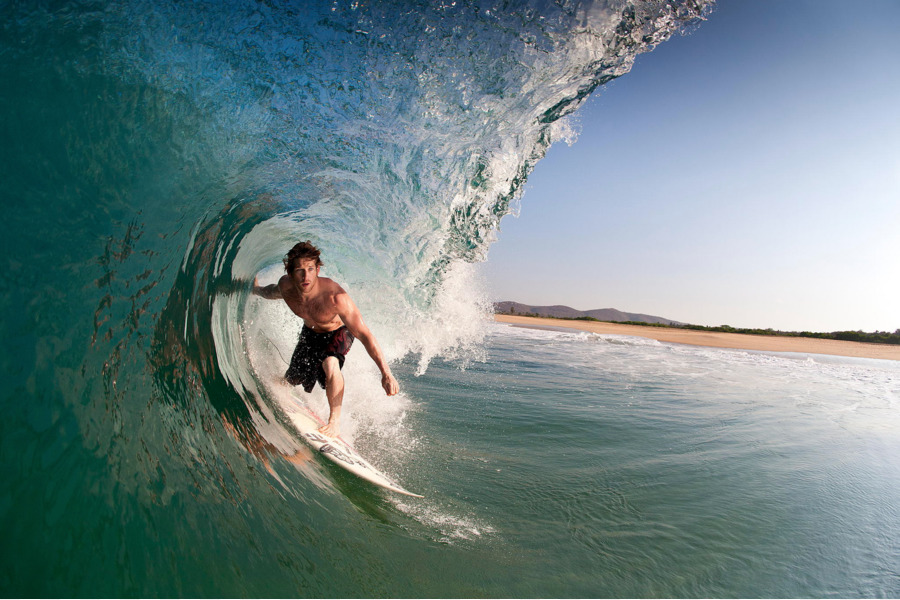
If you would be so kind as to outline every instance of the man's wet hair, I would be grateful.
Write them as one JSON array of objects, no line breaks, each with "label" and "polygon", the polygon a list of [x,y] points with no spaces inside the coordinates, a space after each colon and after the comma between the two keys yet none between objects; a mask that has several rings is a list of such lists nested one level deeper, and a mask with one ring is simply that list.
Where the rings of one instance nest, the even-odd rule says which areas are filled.
[{"label": "man's wet hair", "polygon": [[283,260],[286,272],[290,274],[296,269],[301,259],[311,259],[316,261],[316,266],[320,267],[324,265],[320,258],[320,250],[313,245],[310,240],[297,243],[287,254]]}]

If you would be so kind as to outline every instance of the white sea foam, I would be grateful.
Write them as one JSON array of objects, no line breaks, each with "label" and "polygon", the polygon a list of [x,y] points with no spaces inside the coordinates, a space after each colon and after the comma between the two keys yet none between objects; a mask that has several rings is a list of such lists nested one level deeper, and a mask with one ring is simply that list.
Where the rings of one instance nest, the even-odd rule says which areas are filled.
[{"label": "white sea foam", "polygon": [[761,402],[791,402],[799,409],[829,419],[840,419],[846,426],[865,431],[900,431],[900,363],[894,361],[714,348],[660,342],[643,338],[576,333],[560,330],[522,328],[498,324],[491,328],[491,336],[518,345],[527,344],[529,353],[536,353],[549,363],[569,365],[573,368],[603,373],[612,378],[646,380],[656,378],[669,383],[683,381],[686,389],[696,389],[699,384],[706,394],[755,391]]}]

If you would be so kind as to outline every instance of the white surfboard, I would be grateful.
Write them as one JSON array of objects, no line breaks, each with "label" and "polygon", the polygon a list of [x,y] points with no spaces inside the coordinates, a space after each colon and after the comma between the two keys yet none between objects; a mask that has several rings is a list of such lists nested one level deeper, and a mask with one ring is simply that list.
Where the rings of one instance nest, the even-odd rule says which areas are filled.
[{"label": "white surfboard", "polygon": [[305,442],[335,464],[361,478],[378,486],[397,493],[419,498],[424,496],[410,492],[393,482],[384,474],[368,462],[354,449],[340,437],[334,438],[322,434],[318,430],[324,423],[300,401],[294,398],[294,402],[298,410],[289,412],[289,415]]}]

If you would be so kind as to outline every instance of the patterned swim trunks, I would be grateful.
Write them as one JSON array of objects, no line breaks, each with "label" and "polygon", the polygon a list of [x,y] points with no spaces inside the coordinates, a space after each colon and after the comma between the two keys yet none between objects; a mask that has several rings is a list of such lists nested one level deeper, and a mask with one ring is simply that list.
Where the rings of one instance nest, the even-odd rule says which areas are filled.
[{"label": "patterned swim trunks", "polygon": [[346,326],[327,332],[316,332],[304,325],[301,331],[298,342],[291,359],[290,365],[285,375],[286,380],[292,385],[301,385],[307,393],[311,392],[317,381],[324,389],[326,377],[322,364],[327,357],[336,356],[342,369],[345,357],[355,339]]}]

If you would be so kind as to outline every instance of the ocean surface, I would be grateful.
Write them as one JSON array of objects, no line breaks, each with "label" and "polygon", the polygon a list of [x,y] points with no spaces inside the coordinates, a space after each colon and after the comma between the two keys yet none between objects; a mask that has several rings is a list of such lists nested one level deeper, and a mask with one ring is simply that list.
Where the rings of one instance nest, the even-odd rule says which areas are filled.
[{"label": "ocean surface", "polygon": [[[636,55],[701,22],[711,7],[703,0],[636,2],[462,2],[38,1],[0,1],[0,137],[2,364],[0,594],[29,597],[417,597],[900,596],[900,368],[896,362],[704,349],[619,337],[509,327],[492,323],[478,270],[503,216],[516,211],[524,180],[552,143],[574,140],[578,107],[598,86],[629,71]],[[286,249],[305,238],[322,247],[327,275],[349,290],[392,363],[403,393],[385,398],[374,366],[358,343],[347,358],[344,437],[421,500],[397,495],[364,483],[309,452],[290,423],[290,391],[279,381],[301,325],[282,305],[248,295],[253,277],[273,282]],[[325,395],[317,389],[307,404],[324,415]]]}]

